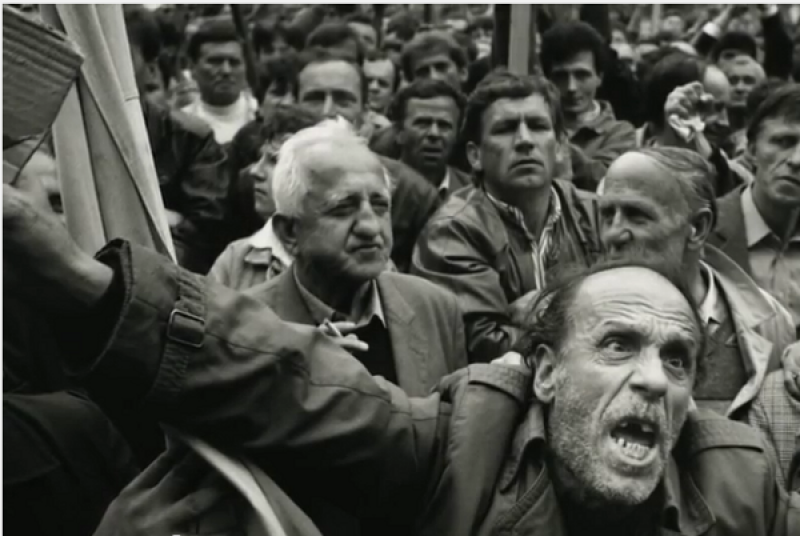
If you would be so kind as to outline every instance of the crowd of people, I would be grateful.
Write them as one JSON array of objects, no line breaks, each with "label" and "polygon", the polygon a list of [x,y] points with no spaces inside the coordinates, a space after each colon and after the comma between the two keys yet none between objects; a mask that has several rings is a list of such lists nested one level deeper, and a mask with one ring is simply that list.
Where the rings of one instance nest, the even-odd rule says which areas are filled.
[{"label": "crowd of people", "polygon": [[656,29],[642,24],[647,6],[582,5],[565,14],[552,6],[538,6],[535,72],[520,76],[497,64],[492,5],[454,6],[433,25],[414,6],[258,5],[242,22],[224,6],[125,5],[123,16],[157,177],[177,254],[177,263],[120,239],[90,257],[75,245],[64,226],[55,156],[47,141],[20,143],[4,154],[4,168],[19,172],[13,186],[4,183],[4,526],[29,534],[259,534],[246,524],[248,505],[211,467],[164,433],[166,425],[249,461],[277,483],[277,495],[265,488],[291,535],[446,534],[799,535],[800,523],[800,31],[796,13],[775,5],[738,5],[665,12]]}]

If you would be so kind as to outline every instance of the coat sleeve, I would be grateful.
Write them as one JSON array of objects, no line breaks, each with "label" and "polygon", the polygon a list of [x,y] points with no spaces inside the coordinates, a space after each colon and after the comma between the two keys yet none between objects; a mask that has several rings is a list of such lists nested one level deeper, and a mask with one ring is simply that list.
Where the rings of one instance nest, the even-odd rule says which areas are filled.
[{"label": "coat sleeve", "polygon": [[410,399],[398,388],[374,377],[356,360],[313,327],[287,324],[257,300],[223,287],[176,266],[152,252],[122,242],[105,249],[97,258],[123,272],[124,298],[116,324],[104,338],[101,351],[71,370],[83,376],[102,407],[135,406],[146,416],[204,440],[221,451],[243,455],[269,473],[288,472],[290,478],[314,487],[314,492],[356,515],[382,513],[390,505],[388,516],[412,515],[431,466],[439,430],[445,430],[449,407],[440,403],[438,394],[425,399]]},{"label": "coat sleeve", "polygon": [[[625,152],[635,149],[636,145],[636,132],[633,126],[626,121],[617,121],[613,127],[608,131],[599,149],[590,153],[574,145],[570,144],[570,156],[572,160],[573,173],[576,179],[576,186],[588,191],[595,191],[600,182],[604,177],[610,164]],[[582,184],[577,184],[579,179]]]},{"label": "coat sleeve", "polygon": [[458,300],[463,316],[463,321],[466,334],[467,352],[470,363],[488,362],[504,354],[517,339],[520,331],[511,324],[509,305],[500,282],[500,276],[490,257],[491,244],[487,244],[487,238],[479,235],[457,221],[449,218],[443,218],[431,222],[418,241],[412,260],[411,273],[440,285],[454,293]]}]

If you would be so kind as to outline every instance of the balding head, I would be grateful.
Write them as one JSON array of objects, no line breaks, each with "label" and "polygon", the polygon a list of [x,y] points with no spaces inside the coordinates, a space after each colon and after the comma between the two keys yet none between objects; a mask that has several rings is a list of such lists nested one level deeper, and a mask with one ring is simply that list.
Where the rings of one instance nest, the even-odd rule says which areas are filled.
[{"label": "balding head", "polygon": [[745,109],[747,104],[747,98],[754,89],[766,79],[766,75],[763,67],[752,57],[745,55],[740,55],[730,61],[723,64],[723,70],[729,81],[731,88],[731,95],[730,104],[731,108],[736,108]]}]

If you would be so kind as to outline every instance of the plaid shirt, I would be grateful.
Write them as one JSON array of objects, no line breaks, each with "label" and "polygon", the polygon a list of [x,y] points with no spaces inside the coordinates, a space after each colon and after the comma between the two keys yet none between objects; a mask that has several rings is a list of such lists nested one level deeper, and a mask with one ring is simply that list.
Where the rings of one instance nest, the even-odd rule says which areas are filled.
[{"label": "plaid shirt", "polygon": [[[754,402],[748,416],[748,423],[760,430],[765,436],[769,454],[777,461],[778,469],[777,479],[781,486],[794,491],[800,491],[800,475],[791,473],[793,457],[800,455],[800,401],[793,398],[786,389],[783,382],[784,370],[777,370],[768,375],[757,398]],[[800,351],[800,342],[796,346]],[[795,467],[796,474],[799,469]]]},{"label": "plaid shirt", "polygon": [[539,241],[525,224],[524,216],[520,210],[503,202],[486,192],[488,197],[501,213],[505,214],[523,230],[531,245],[533,262],[537,289],[545,288],[547,270],[552,267],[558,258],[560,240],[564,235],[561,201],[556,190],[552,188],[548,213]]}]

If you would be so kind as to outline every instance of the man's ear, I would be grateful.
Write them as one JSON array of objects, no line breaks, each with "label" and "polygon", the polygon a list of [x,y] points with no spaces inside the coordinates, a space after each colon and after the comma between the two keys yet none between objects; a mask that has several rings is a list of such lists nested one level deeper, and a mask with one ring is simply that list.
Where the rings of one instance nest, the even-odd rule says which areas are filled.
[{"label": "man's ear", "polygon": [[273,229],[278,238],[290,254],[295,258],[297,254],[298,242],[297,238],[298,230],[297,220],[280,213],[275,213],[272,217],[272,221]]},{"label": "man's ear", "polygon": [[554,397],[557,375],[556,352],[549,346],[543,344],[538,346],[533,357],[535,365],[534,381],[533,385],[536,398],[541,402],[547,404],[551,403]]},{"label": "man's ear", "polygon": [[689,238],[690,248],[697,251],[702,250],[714,229],[714,218],[711,210],[706,208],[699,211],[693,218],[691,222],[691,234]]},{"label": "man's ear", "polygon": [[472,169],[477,172],[482,172],[481,155],[481,151],[478,145],[471,141],[468,141],[466,145],[466,153],[467,159]]}]

